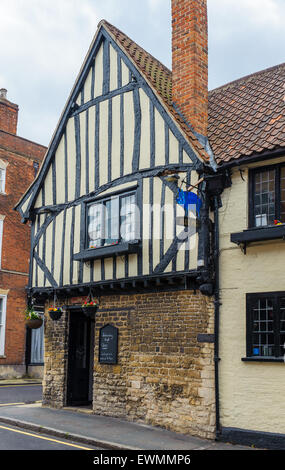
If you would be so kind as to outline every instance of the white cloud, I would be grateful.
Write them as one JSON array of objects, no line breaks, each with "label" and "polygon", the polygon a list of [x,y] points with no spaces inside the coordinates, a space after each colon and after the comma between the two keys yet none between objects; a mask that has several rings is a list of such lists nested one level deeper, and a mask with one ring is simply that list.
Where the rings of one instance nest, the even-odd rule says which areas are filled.
[{"label": "white cloud", "polygon": [[[14,40],[6,41],[4,51],[1,51],[4,56],[17,57],[17,59],[35,66],[43,72],[47,72],[50,66],[56,67],[58,73],[68,74],[74,67],[73,55],[77,58],[87,46],[95,32],[98,18],[96,12],[87,1],[81,8],[79,0],[62,0],[58,2],[54,0],[24,0],[1,0],[0,34],[2,38],[14,38]],[[62,51],[68,51],[72,40],[73,54],[64,55],[64,62]]]},{"label": "white cloud", "polygon": [[212,20],[209,24],[210,28],[214,29],[216,34],[223,40],[229,35],[241,33],[245,30],[249,31],[251,29],[257,31],[267,27],[270,29],[283,28],[285,12],[285,5],[283,0],[239,0],[238,2],[235,0],[208,0],[209,16]]},{"label": "white cloud", "polygon": [[208,0],[209,12],[209,67],[210,89],[240,77],[277,64],[284,61],[285,39],[283,22],[285,15],[285,5],[284,0],[230,0]]},{"label": "white cloud", "polygon": [[147,0],[147,2],[152,12],[153,11],[154,11],[161,8],[162,6],[165,7],[165,0]]},{"label": "white cloud", "polygon": [[[19,132],[26,137],[47,144],[61,110],[79,70],[97,27],[100,17],[92,1],[66,0],[1,0],[0,33],[0,43],[6,47],[1,46],[0,53],[1,62],[4,66],[1,71],[1,77],[0,87],[5,86],[8,90],[8,99],[18,103],[20,107],[19,124]],[[54,117],[46,120],[46,113]],[[32,125],[32,115],[36,116],[35,121]],[[51,128],[47,123],[52,123]]]}]

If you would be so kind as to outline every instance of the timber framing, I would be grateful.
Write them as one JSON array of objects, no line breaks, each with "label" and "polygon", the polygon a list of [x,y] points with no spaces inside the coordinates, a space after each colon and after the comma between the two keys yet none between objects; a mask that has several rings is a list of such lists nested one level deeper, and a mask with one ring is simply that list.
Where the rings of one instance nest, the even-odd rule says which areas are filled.
[{"label": "timber framing", "polygon": [[[27,221],[31,216],[34,204],[53,159],[57,147],[65,131],[66,124],[70,116],[74,114],[77,129],[76,136],[76,145],[78,149],[79,138],[78,119],[76,116],[95,104],[97,114],[99,109],[100,103],[110,99],[114,93],[121,96],[127,91],[123,88],[113,91],[111,96],[109,83],[110,79],[109,67],[107,63],[109,55],[109,51],[110,44],[117,51],[118,55],[130,70],[132,81],[128,86],[134,90],[134,100],[136,108],[136,134],[138,138],[139,130],[140,113],[138,105],[138,88],[143,89],[146,94],[159,112],[172,132],[179,141],[181,150],[183,148],[189,157],[189,163],[193,165],[196,169],[203,169],[203,164],[194,151],[167,110],[162,102],[157,96],[146,81],[138,71],[132,61],[117,44],[105,28],[101,26],[91,47],[72,92],[61,117],[59,124],[56,130],[37,178],[33,184],[29,189],[15,208],[22,214],[23,221]],[[75,107],[74,105],[93,62],[94,58],[102,43],[104,48],[103,71],[104,76],[103,95],[98,99],[91,99],[90,102]],[[133,169],[137,167],[137,148],[135,148],[133,158]],[[152,107],[151,112],[151,119],[153,130],[154,128],[154,113]],[[28,204],[24,211],[22,209],[23,203],[29,199]],[[151,136],[154,145],[154,131]],[[79,170],[79,163],[77,157],[77,164]],[[154,163],[152,157],[151,163]]]},{"label": "timber framing", "polygon": [[[158,177],[164,172],[165,168],[164,166],[160,166],[153,170],[151,169],[141,170],[136,173],[131,174],[117,179],[107,183],[101,186],[96,190],[90,193],[83,196],[77,198],[72,201],[65,203],[54,205],[47,205],[41,208],[37,208],[33,210],[33,214],[54,213],[55,215],[67,208],[73,207],[79,205],[84,202],[89,202],[106,191],[126,183],[133,182],[137,182],[142,180],[143,178]],[[195,166],[186,164],[180,165],[174,164],[168,166],[168,169],[172,169],[178,172],[190,171],[195,169]],[[177,185],[170,183],[163,178],[162,179],[164,184],[168,186],[176,195],[178,191]],[[50,219],[47,223],[50,223]],[[43,227],[41,233],[44,229]]]},{"label": "timber framing", "polygon": [[[197,287],[197,279],[203,282],[211,282],[211,275],[207,272],[210,262],[209,205],[204,208],[200,222],[187,225],[176,200],[182,183],[194,184],[194,188],[203,191],[203,183],[196,188],[195,181],[199,183],[202,175],[213,171],[199,157],[166,105],[124,49],[118,45],[108,30],[101,24],[85,60],[57,127],[37,179],[16,207],[21,214],[23,221],[32,220],[31,258],[29,288],[33,292],[66,291],[93,286],[105,292],[158,290]],[[98,248],[88,248],[89,231],[88,205],[123,195],[127,196],[131,190],[135,194],[139,217],[135,219],[136,243],[125,243],[122,238],[115,246],[105,246]],[[181,184],[169,181],[167,175],[177,173],[181,175]],[[205,260],[202,270],[197,267],[197,256]]]},{"label": "timber framing", "polygon": [[76,285],[59,287],[59,286],[40,288],[27,288],[27,294],[37,299],[45,298],[46,299],[52,297],[55,291],[58,298],[85,296],[89,294],[91,288],[94,294],[100,296],[114,294],[127,295],[140,293],[185,290],[190,290],[195,292],[199,289],[199,285],[196,280],[197,276],[197,271],[193,271],[164,274],[159,276],[143,276],[140,278],[128,278],[117,280],[101,281],[97,283],[83,283]]}]

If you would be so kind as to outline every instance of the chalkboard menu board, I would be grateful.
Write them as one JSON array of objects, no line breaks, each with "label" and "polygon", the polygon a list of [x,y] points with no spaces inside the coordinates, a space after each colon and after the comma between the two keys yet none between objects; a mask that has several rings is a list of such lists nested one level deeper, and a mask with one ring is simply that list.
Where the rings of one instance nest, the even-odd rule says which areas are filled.
[{"label": "chalkboard menu board", "polygon": [[117,364],[118,340],[118,329],[113,326],[108,324],[100,329],[99,350],[99,362],[105,364]]}]

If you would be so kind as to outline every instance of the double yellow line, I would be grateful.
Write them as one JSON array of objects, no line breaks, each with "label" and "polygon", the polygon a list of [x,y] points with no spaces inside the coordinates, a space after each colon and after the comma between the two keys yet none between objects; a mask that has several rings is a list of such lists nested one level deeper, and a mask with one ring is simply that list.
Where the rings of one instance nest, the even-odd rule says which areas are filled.
[{"label": "double yellow line", "polygon": [[41,403],[41,401],[34,401],[36,402],[28,403],[23,402],[15,403],[0,403],[0,407],[9,406],[22,405],[26,405],[38,403]]},{"label": "double yellow line", "polygon": [[5,385],[1,385],[1,382],[0,384],[0,389],[3,388],[9,388],[26,387],[31,387],[40,386],[40,384],[17,384]]},{"label": "double yellow line", "polygon": [[68,443],[54,439],[41,436],[35,434],[22,431],[11,428],[4,426],[0,425],[0,429],[2,429],[17,433],[40,439],[57,443],[61,444],[66,446],[73,447],[83,450],[93,450],[93,449],[81,446],[74,444]]}]

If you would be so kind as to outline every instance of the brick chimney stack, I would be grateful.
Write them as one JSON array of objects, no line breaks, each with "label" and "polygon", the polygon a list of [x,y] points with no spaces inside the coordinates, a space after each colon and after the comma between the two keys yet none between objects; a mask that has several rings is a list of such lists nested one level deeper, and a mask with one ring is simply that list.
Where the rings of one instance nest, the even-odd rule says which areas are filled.
[{"label": "brick chimney stack", "polygon": [[4,131],[8,133],[16,135],[17,131],[18,113],[19,106],[7,100],[7,91],[5,88],[1,88],[0,91],[0,131]]},{"label": "brick chimney stack", "polygon": [[207,10],[207,0],[172,0],[172,73],[173,77],[172,100],[173,102],[183,114],[186,119],[193,127],[195,131],[207,137],[208,117],[208,33]]}]

